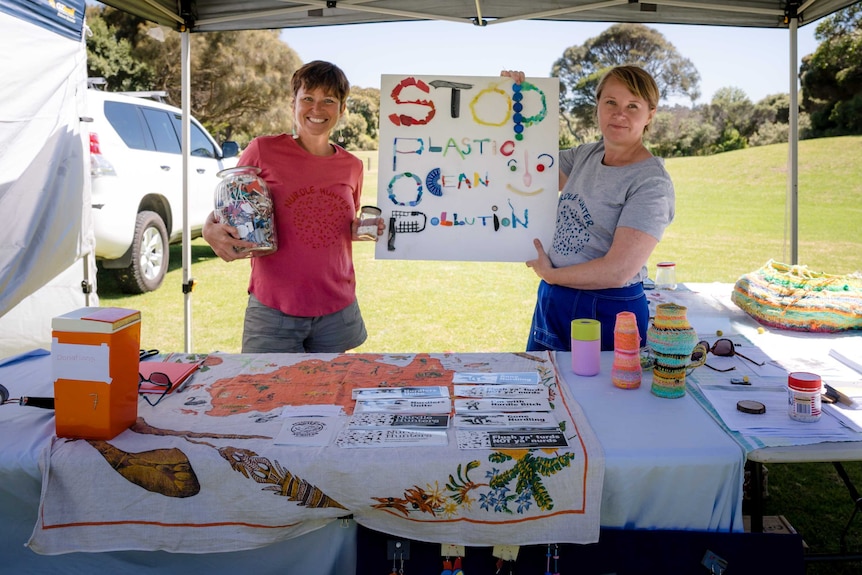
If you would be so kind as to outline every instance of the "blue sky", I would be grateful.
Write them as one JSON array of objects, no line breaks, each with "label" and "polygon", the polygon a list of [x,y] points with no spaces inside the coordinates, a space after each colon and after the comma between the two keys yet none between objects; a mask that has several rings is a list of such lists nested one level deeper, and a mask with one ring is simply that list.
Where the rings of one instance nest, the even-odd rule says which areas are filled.
[{"label": "blue sky", "polygon": [[[569,46],[582,45],[587,39],[599,36],[611,23],[564,23],[541,21],[514,22],[478,28],[471,25],[435,21],[334,26],[283,30],[281,37],[305,62],[316,59],[330,60],[343,68],[353,86],[379,88],[380,74],[425,74],[495,76],[503,69],[519,69],[534,77],[548,77],[553,63]],[[704,26],[650,25],[674,45],[679,53],[693,62],[701,77],[701,103],[708,102],[719,88],[732,86],[742,89],[754,103],[771,94],[790,92],[789,55],[790,36],[788,30]],[[816,51],[815,21],[798,29],[798,59]]]}]

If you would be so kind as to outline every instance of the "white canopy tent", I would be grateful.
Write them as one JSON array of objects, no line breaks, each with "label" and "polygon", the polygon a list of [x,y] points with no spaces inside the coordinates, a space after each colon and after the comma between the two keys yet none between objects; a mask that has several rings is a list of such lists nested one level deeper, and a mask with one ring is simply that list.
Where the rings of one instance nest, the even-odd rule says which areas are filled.
[{"label": "white canopy tent", "polygon": [[191,32],[250,29],[272,29],[367,23],[396,22],[426,20],[442,20],[479,26],[496,25],[519,20],[532,19],[562,21],[633,22],[649,24],[690,24],[774,28],[789,28],[791,19],[798,19],[802,23],[812,22],[847,6],[854,4],[856,0],[729,0],[721,1],[699,0],[656,0],[649,2],[634,0],[415,0],[314,0],[299,1],[278,0],[109,0],[107,4],[160,24]]}]

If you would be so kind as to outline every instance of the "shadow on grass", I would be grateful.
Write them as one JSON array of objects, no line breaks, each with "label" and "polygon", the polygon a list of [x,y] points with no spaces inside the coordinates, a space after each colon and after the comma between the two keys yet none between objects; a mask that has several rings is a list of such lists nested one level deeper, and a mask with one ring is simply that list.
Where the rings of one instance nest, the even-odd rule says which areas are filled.
[{"label": "shadow on grass", "polygon": [[[113,275],[100,268],[97,273],[98,291],[100,297],[112,298],[119,297],[128,297],[128,294],[121,291]],[[195,242],[191,246],[190,262],[193,264],[211,259],[216,257],[212,249],[208,244]],[[172,244],[169,249],[169,258],[168,273],[182,269],[182,244]]]}]

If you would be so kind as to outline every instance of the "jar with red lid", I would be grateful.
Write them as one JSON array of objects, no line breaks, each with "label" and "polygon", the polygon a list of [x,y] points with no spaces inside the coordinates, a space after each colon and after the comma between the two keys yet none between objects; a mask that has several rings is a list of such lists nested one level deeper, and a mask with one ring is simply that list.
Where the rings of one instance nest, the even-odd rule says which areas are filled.
[{"label": "jar with red lid", "polygon": [[803,422],[813,422],[819,420],[821,413],[821,398],[822,382],[820,376],[809,372],[793,372],[788,375],[788,412],[791,419]]},{"label": "jar with red lid", "polygon": [[675,262],[659,262],[656,266],[655,289],[659,289],[672,290],[676,289],[677,285],[675,273]]}]

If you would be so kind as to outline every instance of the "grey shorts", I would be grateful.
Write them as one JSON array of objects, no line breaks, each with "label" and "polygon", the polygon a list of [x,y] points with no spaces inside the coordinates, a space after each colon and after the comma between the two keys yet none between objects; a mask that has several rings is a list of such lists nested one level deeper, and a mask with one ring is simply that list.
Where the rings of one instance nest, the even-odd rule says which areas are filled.
[{"label": "grey shorts", "polygon": [[242,353],[342,353],[360,345],[368,338],[357,300],[338,312],[318,317],[302,317],[287,315],[278,310],[266,306],[250,294],[245,314],[242,343]]}]

